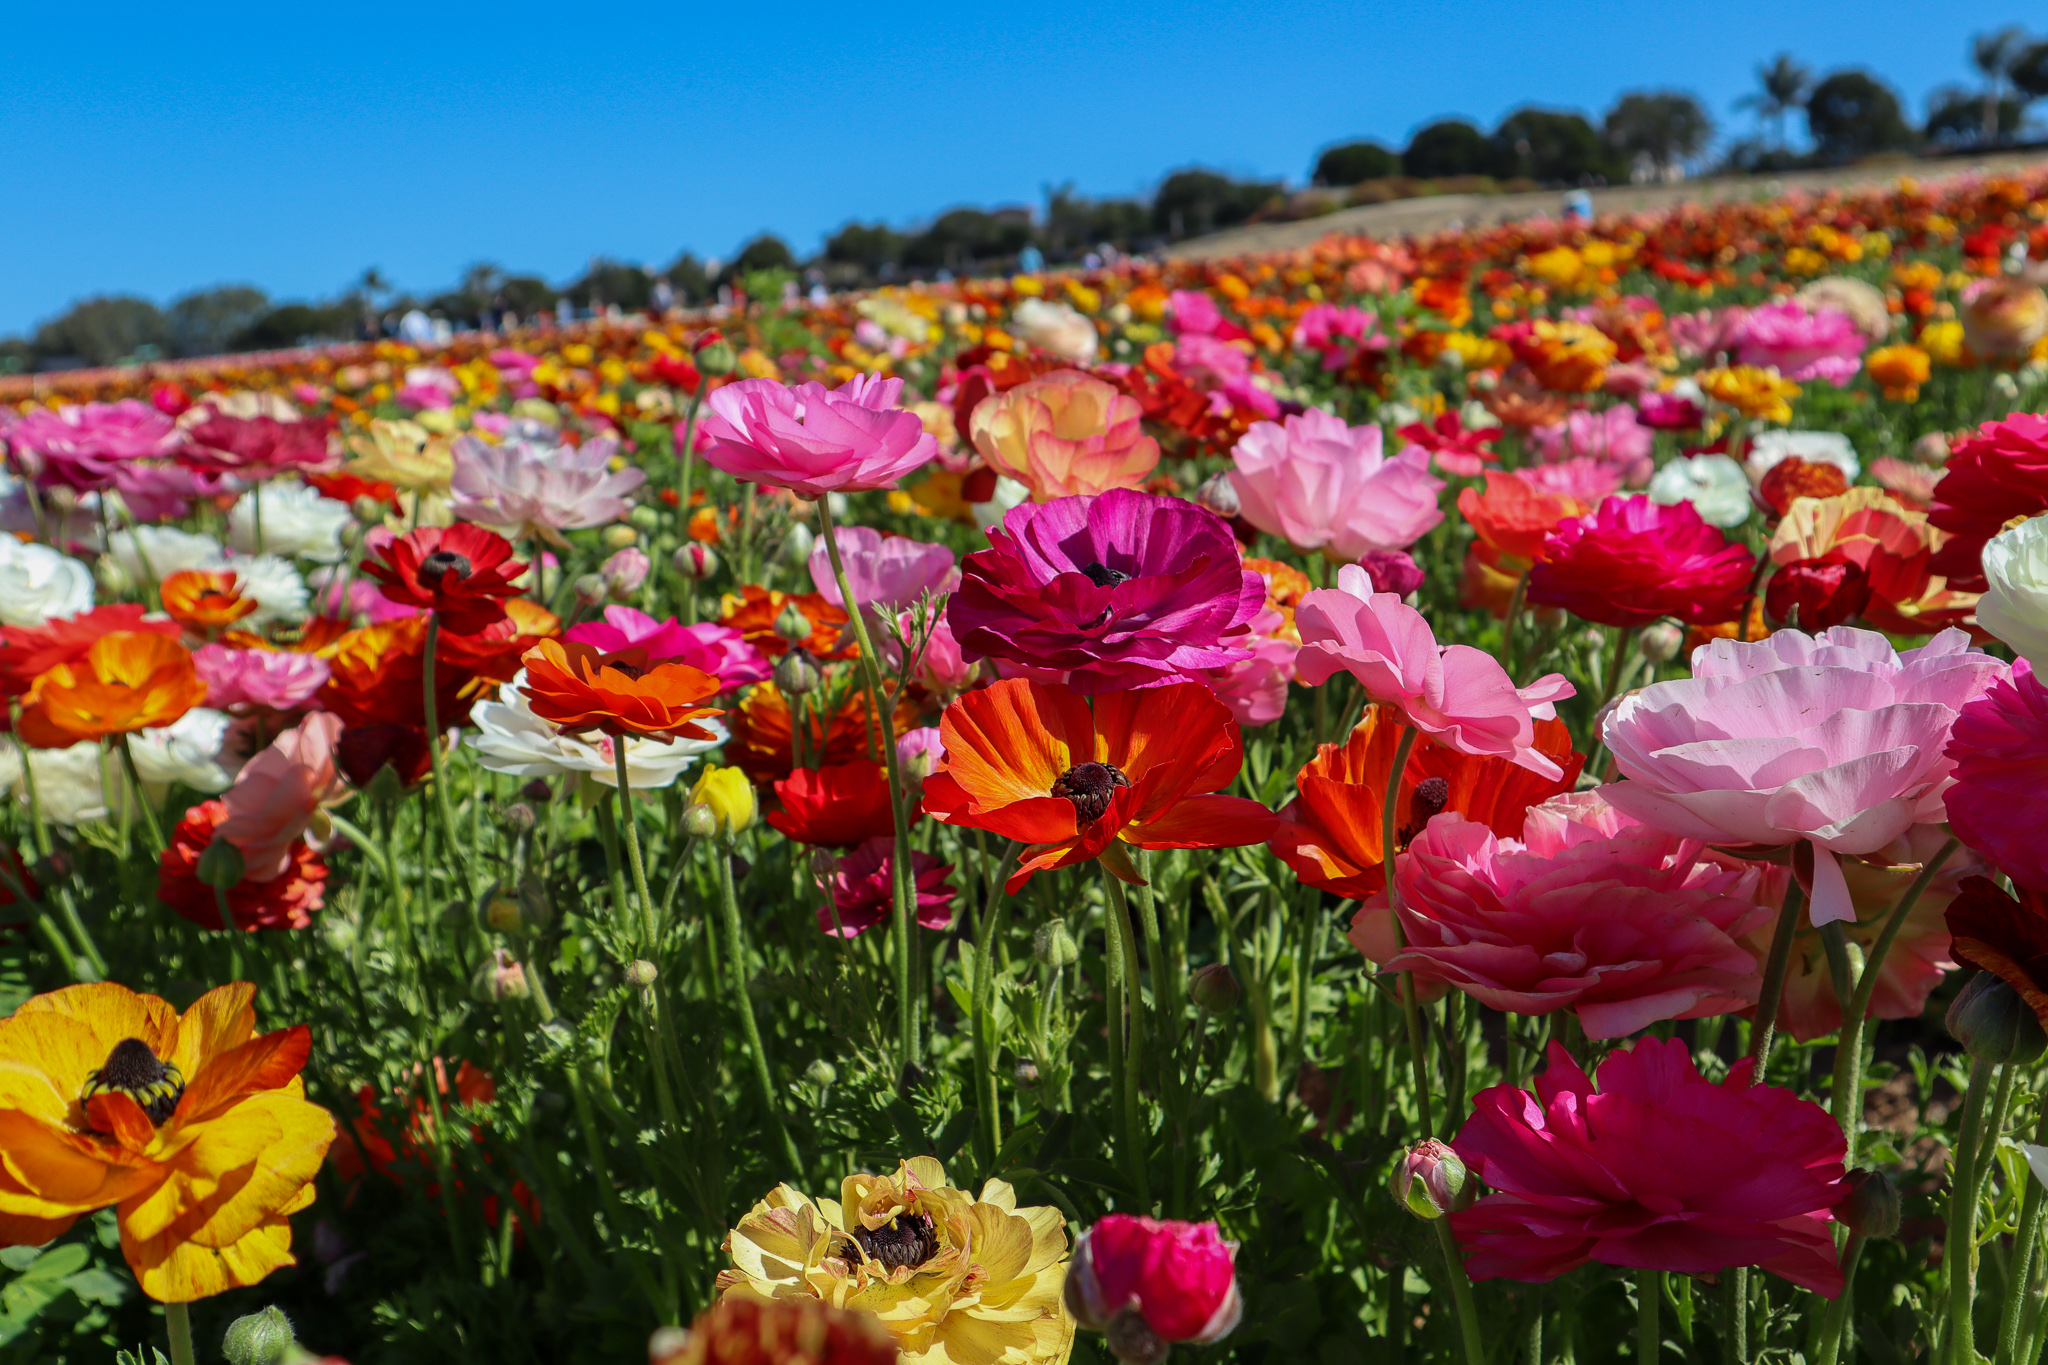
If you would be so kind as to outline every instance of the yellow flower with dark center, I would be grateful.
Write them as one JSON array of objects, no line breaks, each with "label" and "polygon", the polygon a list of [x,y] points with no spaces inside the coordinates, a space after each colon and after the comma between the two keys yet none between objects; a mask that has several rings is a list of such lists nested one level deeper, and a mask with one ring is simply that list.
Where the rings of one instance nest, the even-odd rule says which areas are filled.
[{"label": "yellow flower with dark center", "polygon": [[894,1174],[847,1176],[838,1201],[814,1199],[781,1184],[743,1218],[723,1244],[734,1265],[717,1277],[722,1295],[774,1299],[811,1298],[835,1307],[871,1311],[898,1340],[905,1365],[1060,1365],[1071,1351],[1075,1323],[1062,1303],[1069,1248],[1063,1218],[1053,1207],[1017,1208],[1013,1189],[1000,1179],[987,1181],[978,1198],[948,1186],[944,1166],[928,1156],[905,1160]]}]

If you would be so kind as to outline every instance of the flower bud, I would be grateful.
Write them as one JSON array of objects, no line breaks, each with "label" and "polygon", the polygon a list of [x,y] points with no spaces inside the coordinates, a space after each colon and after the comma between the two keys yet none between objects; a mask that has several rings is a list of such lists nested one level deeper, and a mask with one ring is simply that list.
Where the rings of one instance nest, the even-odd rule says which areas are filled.
[{"label": "flower bud", "polygon": [[1206,1013],[1214,1015],[1228,1013],[1239,1004],[1242,993],[1240,983],[1227,965],[1220,963],[1211,963],[1200,968],[1192,974],[1187,992],[1195,1005]]},{"label": "flower bud", "polygon": [[627,518],[632,525],[644,532],[651,532],[659,528],[662,518],[660,511],[649,504],[641,503],[634,506],[629,513]]},{"label": "flower bud", "polygon": [[698,350],[695,355],[695,364],[705,376],[718,377],[732,374],[737,365],[737,354],[733,346],[722,337]]},{"label": "flower bud", "polygon": [[1105,1343],[1114,1357],[1123,1365],[1161,1365],[1169,1357],[1171,1346],[1150,1325],[1139,1310],[1127,1310],[1113,1317],[1103,1328]]},{"label": "flower bud", "polygon": [[942,732],[935,727],[926,726],[910,730],[899,737],[896,744],[899,776],[911,793],[920,790],[923,779],[937,771],[944,757]]},{"label": "flower bud", "polygon": [[607,550],[617,551],[636,545],[639,539],[639,532],[629,523],[615,523],[604,528],[600,539]]},{"label": "flower bud", "polygon": [[822,879],[830,879],[838,872],[839,858],[830,848],[814,847],[810,855],[810,866],[813,876]]},{"label": "flower bud", "polygon": [[537,932],[546,929],[554,917],[554,908],[544,882],[539,876],[529,873],[521,878],[516,891],[521,921],[529,931]]},{"label": "flower bud", "polygon": [[1014,1069],[1014,1077],[1017,1084],[1026,1088],[1035,1087],[1040,1079],[1040,1070],[1036,1062],[1030,1058],[1020,1058],[1016,1063]]},{"label": "flower bud", "polygon": [[754,825],[756,814],[756,799],[753,786],[744,773],[735,768],[707,765],[690,792],[691,801],[708,809],[715,820],[715,832],[728,837],[739,833]]},{"label": "flower bud", "polygon": [[1237,516],[1241,509],[1241,500],[1238,492],[1227,472],[1219,472],[1206,480],[1197,488],[1194,500],[1202,506],[1226,519]]},{"label": "flower bud", "polygon": [[1159,1365],[1172,1342],[1211,1344],[1235,1329],[1243,1309],[1234,1269],[1235,1244],[1223,1240],[1215,1223],[1199,1224],[1113,1213],[1099,1220],[1078,1242],[1070,1262],[1064,1293],[1066,1305],[1081,1326],[1104,1333],[1112,1353],[1130,1365]]},{"label": "flower bud", "polygon": [[357,521],[366,526],[382,524],[389,507],[381,500],[365,494],[355,498],[350,506]]},{"label": "flower bud", "polygon": [[473,993],[480,1002],[493,1003],[526,998],[531,994],[531,989],[522,964],[504,949],[497,949],[479,967],[473,982]]},{"label": "flower bud", "polygon": [[659,976],[657,965],[644,959],[635,959],[626,966],[624,974],[626,983],[637,990],[644,990],[652,987]]},{"label": "flower bud", "polygon": [[774,620],[773,627],[776,634],[792,645],[800,644],[809,639],[815,629],[809,619],[793,599]]},{"label": "flower bud", "polygon": [[693,839],[707,839],[715,836],[718,831],[717,815],[705,804],[691,804],[686,811],[682,823],[685,833]]},{"label": "flower bud", "polygon": [[545,803],[553,800],[553,790],[545,778],[536,777],[523,785],[520,790],[521,797],[530,802]]},{"label": "flower bud", "polygon": [[574,581],[573,588],[578,599],[583,605],[592,607],[602,604],[608,599],[609,589],[605,580],[601,575],[594,573],[587,573],[580,576]]},{"label": "flower bud", "polygon": [[716,573],[719,567],[719,560],[714,550],[706,544],[690,543],[680,547],[674,552],[673,563],[678,573],[690,581],[701,581],[709,578]]},{"label": "flower bud", "polygon": [[786,533],[782,548],[782,555],[785,562],[795,568],[802,568],[807,565],[815,544],[815,536],[810,527],[802,522],[793,522]]},{"label": "flower bud", "polygon": [[500,814],[500,818],[507,829],[516,835],[530,832],[535,826],[537,817],[532,807],[524,802],[514,802],[503,809]]},{"label": "flower bud", "polygon": [[630,545],[619,549],[605,560],[600,571],[614,600],[622,599],[639,590],[646,580],[651,568],[651,561],[643,550]]},{"label": "flower bud", "polygon": [[2048,1050],[2048,1037],[2030,1006],[2010,985],[1991,972],[1981,970],[1965,985],[1948,1010],[1945,1027],[1974,1059],[1989,1062],[2031,1064]]},{"label": "flower bud", "polygon": [[837,1079],[836,1069],[830,1061],[823,1058],[818,1058],[811,1062],[805,1072],[806,1077],[812,1084],[822,1087],[829,1086],[835,1083]]},{"label": "flower bud", "polygon": [[290,1321],[279,1308],[272,1306],[240,1318],[231,1323],[223,1338],[221,1350],[230,1365],[281,1365],[295,1355],[296,1337]]},{"label": "flower bud", "polygon": [[779,691],[788,697],[801,697],[816,691],[823,683],[822,672],[814,658],[802,647],[791,647],[777,663],[773,673],[774,683]]},{"label": "flower bud", "polygon": [[518,898],[499,891],[493,893],[485,902],[481,916],[485,924],[491,931],[507,935],[520,935],[526,930]]},{"label": "flower bud", "polygon": [[1842,1182],[1848,1193],[1833,1210],[1834,1217],[1851,1231],[1867,1238],[1890,1238],[1898,1232],[1901,1222],[1901,1196],[1896,1186],[1887,1174],[1878,1170],[1859,1169],[1848,1171]]},{"label": "flower bud", "polygon": [[1684,643],[1684,631],[1679,627],[1668,622],[1658,621],[1644,628],[1640,633],[1638,639],[1639,648],[1646,660],[1653,664],[1661,664],[1676,657]]},{"label": "flower bud", "polygon": [[1432,1220],[1472,1202],[1472,1193],[1467,1168],[1454,1150],[1442,1142],[1432,1139],[1418,1144],[1397,1158],[1390,1182],[1390,1188],[1396,1200],[1419,1219]]},{"label": "flower bud", "polygon": [[222,890],[230,890],[242,882],[246,869],[244,857],[238,848],[223,837],[216,835],[200,856],[195,870],[198,880],[207,886]]},{"label": "flower bud", "polygon": [[1033,935],[1033,953],[1036,960],[1044,966],[1059,968],[1071,965],[1079,956],[1078,947],[1064,921],[1055,919],[1039,927]]}]

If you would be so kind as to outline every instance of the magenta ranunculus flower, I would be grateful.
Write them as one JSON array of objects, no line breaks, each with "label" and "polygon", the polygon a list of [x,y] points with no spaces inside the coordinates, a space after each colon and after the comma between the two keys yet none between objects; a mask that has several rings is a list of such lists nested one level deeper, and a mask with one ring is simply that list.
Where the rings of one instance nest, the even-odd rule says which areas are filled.
[{"label": "magenta ranunculus flower", "polygon": [[1385,970],[1414,972],[1419,980],[1447,984],[1498,1010],[1536,1016],[1566,1008],[1576,1014],[1591,1038],[1620,1038],[1658,1021],[1742,1011],[1754,1004],[1760,984],[1756,959],[1738,940],[1773,915],[1764,903],[1765,868],[1709,855],[1703,844],[1642,825],[1590,791],[1557,796],[1527,811],[1521,840],[1497,838],[1488,827],[1448,811],[1433,818],[1396,863],[1406,948]]},{"label": "magenta ranunculus flower", "polygon": [[1384,352],[1392,346],[1392,337],[1379,331],[1377,314],[1355,307],[1325,303],[1312,304],[1298,318],[1290,339],[1295,349],[1316,351],[1322,356],[1321,367],[1326,371],[1343,370],[1363,351]]},{"label": "magenta ranunculus flower", "polygon": [[1314,408],[1280,422],[1255,422],[1235,446],[1230,481],[1238,494],[1245,521],[1305,551],[1324,549],[1337,558],[1354,561],[1371,552],[1406,549],[1444,519],[1438,500],[1445,483],[1429,472],[1430,452],[1415,444],[1388,458],[1382,453],[1383,433],[1376,423],[1353,428],[1329,413]]},{"label": "magenta ranunculus flower", "polygon": [[329,460],[329,425],[323,422],[283,421],[267,416],[239,418],[216,413],[186,430],[186,444],[175,452],[179,463],[210,473],[233,474],[253,483],[287,470],[319,468]]},{"label": "magenta ranunculus flower", "polygon": [[785,488],[814,499],[830,492],[870,491],[888,487],[937,455],[936,439],[924,431],[918,416],[897,406],[903,380],[862,374],[833,390],[811,381],[792,388],[770,379],[749,379],[721,387],[710,394],[701,423],[703,456],[710,464],[742,480]]},{"label": "magenta ranunculus flower", "polygon": [[1493,655],[1463,644],[1440,648],[1426,619],[1391,593],[1375,593],[1370,575],[1356,564],[1339,569],[1339,588],[1308,592],[1296,610],[1296,625],[1303,644],[1294,662],[1300,682],[1316,687],[1340,671],[1357,678],[1370,698],[1399,707],[1408,723],[1460,752],[1501,757],[1553,780],[1563,771],[1535,747],[1534,720],[1552,718],[1556,701],[1575,695],[1575,688],[1559,674],[1549,674],[1519,691]]},{"label": "magenta ranunculus flower", "polygon": [[1947,629],[1923,647],[1900,654],[1878,633],[1839,626],[1813,637],[1787,628],[1753,644],[1717,638],[1692,654],[1692,678],[1655,684],[1626,696],[1604,722],[1603,738],[1625,780],[1601,789],[1611,804],[1647,824],[1717,846],[1779,848],[1805,841],[1812,845],[1811,920],[1816,925],[1856,918],[1850,894],[1836,856],[1875,853],[1918,824],[1942,821],[1954,763],[1943,751],[1962,708],[2009,675],[2009,665],[1972,647],[1965,631]]},{"label": "magenta ranunculus flower", "polygon": [[[820,906],[816,913],[820,931],[850,939],[884,922],[892,907],[894,836],[885,835],[867,839],[839,860],[830,883],[833,906]],[[956,890],[947,880],[954,869],[931,854],[913,851],[911,863],[918,925],[928,930],[945,930],[951,923]]]},{"label": "magenta ranunculus flower", "polygon": [[1786,300],[1751,308],[1732,338],[1735,359],[1741,364],[1776,368],[1785,378],[1800,382],[1822,379],[1842,388],[1859,372],[1867,339],[1849,313],[1825,306],[1811,311],[1796,301]]},{"label": "magenta ranunculus flower", "polygon": [[1647,1038],[1609,1054],[1599,1069],[1599,1090],[1557,1042],[1533,1095],[1509,1084],[1483,1090],[1452,1147],[1491,1192],[1468,1209],[1449,1215],[1472,1278],[1547,1282],[1589,1263],[1703,1275],[1755,1265],[1829,1298],[1842,1290],[1829,1213],[1843,1196],[1845,1140],[1827,1110],[1780,1087],[1751,1084],[1752,1061],[1739,1061],[1719,1086],[1700,1077],[1685,1041]]},{"label": "magenta ranunculus flower", "polygon": [[1994,682],[1983,694],[1964,705],[1954,723],[1945,756],[1954,764],[1954,785],[1946,792],[1947,817],[1956,836],[2025,888],[2048,892],[2048,793],[2048,689],[2026,661],[2015,664],[2010,678]]},{"label": "magenta ranunculus flower", "polygon": [[629,467],[613,473],[608,464],[617,451],[617,443],[608,437],[593,438],[579,447],[538,444],[514,438],[495,445],[473,436],[461,436],[453,444],[452,509],[455,515],[512,539],[537,537],[559,546],[567,543],[561,532],[605,525],[624,517],[633,507],[628,496],[646,480],[645,471]]},{"label": "magenta ranunculus flower", "polygon": [[[837,526],[836,540],[852,591],[860,606],[895,611],[912,604],[927,591],[937,594],[950,593],[960,581],[953,551],[945,546],[882,533],[866,526]],[[818,593],[835,606],[843,605],[826,544],[821,540],[814,546],[808,562],[810,573]]]},{"label": "magenta ranunculus flower", "polygon": [[1101,495],[1068,497],[1015,507],[988,534],[992,547],[965,557],[960,586],[949,601],[947,619],[967,661],[993,657],[1026,669],[1066,673],[1074,690],[1086,694],[1176,683],[1201,670],[1224,667],[1252,656],[1240,641],[1265,603],[1264,580],[1244,567],[1231,529],[1218,515],[1188,500],[1114,489]]},{"label": "magenta ranunculus flower", "polygon": [[602,621],[587,621],[571,627],[563,636],[568,641],[590,644],[607,653],[635,647],[645,649],[650,662],[678,662],[717,677],[723,691],[767,679],[773,673],[771,664],[737,629],[712,623],[684,626],[672,617],[660,621],[629,606],[613,605],[605,607]]},{"label": "magenta ranunculus flower", "polygon": [[1211,1344],[1232,1332],[1243,1314],[1234,1268],[1235,1245],[1223,1239],[1215,1223],[1194,1223],[1114,1213],[1103,1217],[1079,1238],[1068,1270],[1065,1293],[1067,1306],[1081,1326],[1118,1337],[1118,1319],[1133,1314],[1160,1343]]},{"label": "magenta ranunculus flower", "polygon": [[1545,463],[1553,464],[1573,459],[1589,459],[1612,475],[1618,486],[1641,486],[1652,475],[1654,431],[1638,422],[1635,408],[1623,402],[1599,412],[1575,410],[1562,422],[1532,430],[1530,434]]},{"label": "magenta ranunculus flower", "polygon": [[84,403],[56,409],[38,408],[19,414],[8,413],[0,432],[23,471],[44,485],[63,485],[82,492],[110,488],[119,469],[130,462],[169,454],[181,438],[172,420],[147,403],[132,399],[111,403]]},{"label": "magenta ranunculus flower", "polygon": [[193,667],[208,689],[207,705],[218,710],[250,705],[288,712],[309,704],[330,676],[330,664],[318,655],[280,650],[242,650],[211,642],[193,651]]},{"label": "magenta ranunculus flower", "polygon": [[1747,601],[1755,563],[1748,549],[1704,522],[1691,502],[1659,504],[1644,496],[1606,498],[1588,515],[1564,521],[1545,541],[1543,554],[1528,579],[1527,602],[1533,606],[1559,606],[1587,621],[1633,629],[1668,616],[1693,626],[1738,620]]}]

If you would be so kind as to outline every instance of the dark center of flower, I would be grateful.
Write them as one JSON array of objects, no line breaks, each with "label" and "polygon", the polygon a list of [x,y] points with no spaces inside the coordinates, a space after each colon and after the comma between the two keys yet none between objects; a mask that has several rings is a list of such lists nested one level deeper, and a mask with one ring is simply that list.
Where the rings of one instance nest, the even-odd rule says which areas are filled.
[{"label": "dark center of flower", "polygon": [[874,1229],[856,1227],[851,1234],[867,1256],[891,1270],[901,1267],[917,1267],[929,1260],[939,1249],[933,1218],[920,1214],[902,1214],[892,1219],[889,1223]]},{"label": "dark center of flower", "polygon": [[1420,781],[1411,796],[1408,822],[1398,831],[1397,840],[1400,847],[1404,848],[1427,827],[1430,820],[1448,806],[1450,791],[1448,780],[1440,776],[1434,776]]},{"label": "dark center of flower", "polygon": [[1095,762],[1087,762],[1068,769],[1053,784],[1050,795],[1067,799],[1075,806],[1078,823],[1087,825],[1100,818],[1106,810],[1116,788],[1131,786],[1130,780],[1121,770],[1113,765]]},{"label": "dark center of flower", "polygon": [[135,1100],[155,1125],[161,1125],[171,1117],[185,1089],[185,1080],[177,1067],[158,1058],[147,1044],[131,1037],[116,1044],[101,1067],[89,1073],[83,1099],[88,1101],[100,1093],[123,1093]]},{"label": "dark center of flower", "polygon": [[1131,575],[1108,567],[1099,561],[1095,561],[1083,566],[1079,571],[1100,587],[1110,588],[1130,580]]},{"label": "dark center of flower", "polygon": [[422,558],[418,572],[419,579],[430,588],[439,588],[446,577],[451,574],[459,581],[467,579],[473,573],[473,565],[468,558],[456,552],[445,550],[437,550]]}]

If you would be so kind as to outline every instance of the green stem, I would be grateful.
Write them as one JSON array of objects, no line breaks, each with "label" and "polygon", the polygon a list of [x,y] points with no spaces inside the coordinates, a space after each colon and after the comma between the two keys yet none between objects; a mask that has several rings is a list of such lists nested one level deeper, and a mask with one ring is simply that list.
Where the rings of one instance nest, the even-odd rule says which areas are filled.
[{"label": "green stem", "polygon": [[1804,909],[1804,893],[1795,877],[1789,882],[1769,952],[1753,1023],[1751,1056],[1755,1064],[1750,1079],[1751,1084],[1763,1083],[1774,1041],[1784,982],[1799,918]]},{"label": "green stem", "polygon": [[1975,1163],[1993,1063],[1983,1059],[1973,1059],[1958,1138],[1951,1154],[1951,1196],[1943,1262],[1948,1287],[1947,1356],[1952,1365],[1975,1365],[1973,1317],[1977,1199]]},{"label": "green stem", "polygon": [[650,893],[644,860],[633,809],[627,758],[627,738],[620,736],[613,739],[615,770],[618,786],[619,818],[633,878],[633,888],[640,905],[641,952],[651,961],[655,959],[659,937],[655,905]]},{"label": "green stem", "polygon": [[1447,1216],[1432,1220],[1446,1265],[1467,1365],[1486,1365],[1486,1351],[1479,1327],[1470,1279],[1464,1267],[1459,1248]]},{"label": "green stem", "polygon": [[[1128,1025],[1128,1040],[1124,1049],[1120,1097],[1127,1140],[1127,1158],[1140,1209],[1149,1211],[1150,1205],[1145,1151],[1146,1137],[1140,1102],[1139,1081],[1143,1052],[1142,1000],[1135,939],[1122,882],[1104,869],[1108,898],[1106,922],[1109,926],[1119,961],[1119,973]],[[1113,1012],[1109,1026],[1113,1040],[1120,1031]],[[1117,998],[1113,989],[1106,994],[1111,1003]]]},{"label": "green stem", "polygon": [[133,800],[143,811],[145,828],[149,837],[152,856],[160,860],[166,845],[159,816],[144,790],[132,753],[129,734],[123,733],[117,737],[124,768],[133,793]]},{"label": "green stem", "polygon": [[1661,1336],[1660,1313],[1664,1289],[1664,1271],[1646,1270],[1639,1271],[1637,1278],[1638,1320],[1636,1359],[1637,1365],[1656,1365],[1661,1352]]},{"label": "green stem", "polygon": [[189,1313],[189,1303],[165,1303],[166,1327],[170,1352],[171,1365],[195,1365],[196,1359]]},{"label": "green stem", "polygon": [[1726,1333],[1722,1342],[1723,1365],[1748,1365],[1748,1267],[1733,1267],[1724,1276],[1721,1287]]},{"label": "green stem", "polygon": [[730,852],[714,847],[713,853],[718,873],[727,956],[732,966],[731,987],[753,1069],[774,1137],[792,1178],[800,1177],[804,1169],[798,1152],[784,1122],[775,1085],[765,1051],[748,986],[745,945],[732,874]]},{"label": "green stem", "polygon": [[[2044,1204],[2042,1183],[2028,1161],[2025,1192],[2014,1241],[2014,1254],[2001,1311],[1996,1361],[2001,1365],[2016,1365],[2019,1336],[2028,1286],[2033,1276],[2034,1260],[2037,1254]],[[2048,1144],[2048,1108],[2044,1108],[2036,1127],[2035,1142]]]},{"label": "green stem", "polygon": [[1827,1309],[1822,1343],[1815,1359],[1815,1365],[1836,1365],[1840,1355],[1846,1324],[1853,1309],[1853,1292],[1854,1278],[1866,1241],[1862,1233],[1851,1233],[1842,1251],[1841,1262],[1844,1279],[1843,1289]]},{"label": "green stem", "polygon": [[978,1077],[979,1107],[982,1111],[979,1139],[982,1169],[991,1170],[1001,1146],[1000,1094],[996,1070],[999,1060],[996,1041],[992,1035],[994,1020],[994,952],[1007,906],[1004,884],[1023,846],[1009,841],[992,886],[981,907],[977,936],[972,1004],[973,1016],[972,1040]]},{"label": "green stem", "polygon": [[[1391,767],[1382,810],[1382,864],[1391,924],[1397,952],[1405,952],[1406,942],[1399,915],[1400,904],[1396,876],[1396,830],[1401,781],[1418,733],[1413,727],[1404,725]],[[1432,1136],[1433,1126],[1426,1054],[1426,1040],[1413,972],[1400,972],[1399,983],[1418,1107],[1420,1139]]]},{"label": "green stem", "polygon": [[[682,524],[681,540],[686,547],[689,542],[689,524],[692,513],[691,502],[691,488],[694,465],[694,432],[708,379],[700,373],[699,383],[686,412],[683,435],[677,451],[679,470],[678,491],[680,500],[677,508]],[[684,587],[685,625],[698,624],[698,607],[695,579],[687,579]]]},{"label": "green stem", "polygon": [[423,713],[436,811],[446,855],[456,882],[466,893],[469,889],[469,878],[458,840],[441,751],[441,740],[436,693],[437,652],[441,625],[438,612],[429,612],[422,663],[423,679]]}]

